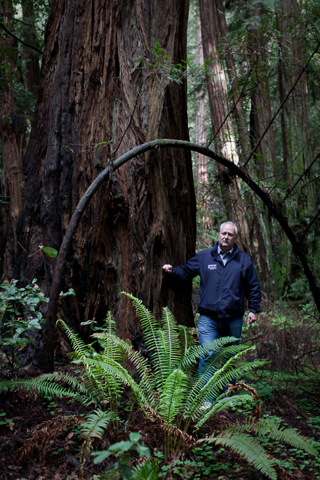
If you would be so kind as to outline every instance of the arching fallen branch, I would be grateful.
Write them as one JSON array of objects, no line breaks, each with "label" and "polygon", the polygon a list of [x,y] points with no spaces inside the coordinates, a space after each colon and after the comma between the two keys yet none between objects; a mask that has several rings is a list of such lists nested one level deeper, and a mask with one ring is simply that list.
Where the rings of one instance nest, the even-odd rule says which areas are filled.
[{"label": "arching fallen branch", "polygon": [[45,372],[52,372],[54,369],[54,338],[59,296],[63,274],[66,262],[67,255],[70,248],[73,236],[80,221],[81,217],[93,196],[100,186],[109,178],[110,174],[135,157],[155,148],[180,148],[200,153],[214,160],[228,168],[230,172],[243,180],[249,187],[262,201],[268,209],[270,215],[277,220],[291,243],[293,251],[300,261],[302,265],[310,287],[316,305],[320,313],[320,290],[316,283],[314,276],[308,264],[303,245],[299,241],[282,212],[281,202],[277,203],[273,202],[268,193],[262,190],[246,171],[222,156],[207,148],[191,142],[181,140],[163,139],[158,139],[136,147],[120,157],[111,165],[105,168],[100,174],[92,183],[83,196],[77,206],[73,214],[69,224],[58,255],[53,277],[44,333],[44,355],[43,359]]}]

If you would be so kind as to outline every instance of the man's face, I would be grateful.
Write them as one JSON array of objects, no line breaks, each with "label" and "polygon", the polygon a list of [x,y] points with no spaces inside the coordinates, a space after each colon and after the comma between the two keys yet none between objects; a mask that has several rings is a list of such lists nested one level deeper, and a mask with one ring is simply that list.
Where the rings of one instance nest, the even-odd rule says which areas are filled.
[{"label": "man's face", "polygon": [[226,223],[228,224],[223,225],[219,234],[219,243],[221,250],[225,253],[233,248],[234,245],[236,241],[237,236],[235,232],[235,227],[231,224]]}]

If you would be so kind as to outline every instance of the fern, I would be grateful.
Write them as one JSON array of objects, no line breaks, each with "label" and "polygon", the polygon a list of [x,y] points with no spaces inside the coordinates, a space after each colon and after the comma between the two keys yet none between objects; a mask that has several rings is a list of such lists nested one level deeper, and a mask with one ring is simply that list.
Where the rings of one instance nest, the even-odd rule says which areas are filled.
[{"label": "fern", "polygon": [[196,423],[194,428],[196,432],[198,430],[206,423],[206,421],[215,414],[222,410],[230,407],[230,406],[234,407],[239,406],[244,404],[247,405],[253,402],[252,396],[247,394],[243,394],[245,395],[240,395],[232,397],[233,398],[228,397],[224,397],[220,399],[217,399],[205,413],[201,412],[200,415],[197,411],[196,413],[200,420]]},{"label": "fern", "polygon": [[132,468],[132,479],[135,480],[157,480],[159,479],[158,468],[158,462],[155,460],[148,460]]},{"label": "fern", "polygon": [[96,437],[94,438],[102,438],[104,431],[110,422],[110,421],[114,420],[116,416],[114,412],[109,411],[105,412],[97,408],[94,412],[88,415],[86,420],[81,426],[81,432],[80,439],[84,439]]},{"label": "fern", "polygon": [[172,424],[176,416],[180,413],[182,405],[184,404],[184,400],[188,386],[188,378],[186,374],[180,369],[176,369],[169,375],[165,383],[163,391],[160,397],[159,411],[164,421],[167,425]]},{"label": "fern", "polygon": [[[284,429],[270,419],[261,419],[256,423],[253,418],[244,424],[227,428],[223,433],[215,437],[211,437],[205,440],[200,440],[199,442],[205,441],[228,447],[234,450],[242,456],[257,469],[270,478],[276,480],[277,476],[274,467],[274,462],[268,458],[265,452],[259,443],[250,435],[245,432],[250,432],[258,436],[266,436],[276,441],[288,443],[296,448],[305,450],[308,454],[317,456],[318,452],[306,438],[301,436],[293,429]],[[247,395],[233,397],[232,402],[233,403],[242,397],[247,397]],[[210,413],[213,411],[214,407],[210,411]],[[205,418],[210,414],[208,412]]]},{"label": "fern", "polygon": [[225,432],[219,436],[206,440],[210,443],[213,443],[227,447],[228,447],[235,451],[243,457],[256,468],[269,478],[273,480],[277,480],[277,475],[274,466],[274,461],[268,458],[267,454],[258,442],[254,440],[251,436],[245,433],[241,433],[229,434]]},{"label": "fern", "polygon": [[[297,430],[289,428],[285,429],[270,419],[261,419],[256,423],[254,418],[248,420],[245,424],[238,426],[228,428],[228,433],[233,434],[247,432],[251,432],[257,436],[265,436],[273,440],[280,442],[284,442],[294,447],[295,448],[305,450],[310,455],[317,456],[318,452],[306,438],[297,433]],[[239,397],[233,397],[233,400],[237,398]]]},{"label": "fern", "polygon": [[177,324],[173,315],[167,307],[163,308],[162,321],[164,336],[165,347],[168,360],[168,374],[170,375],[178,366],[180,362],[181,358],[181,351],[179,339],[179,330]]},{"label": "fern", "polygon": [[166,347],[164,338],[161,334],[158,323],[151,312],[142,304],[142,300],[138,299],[132,295],[125,292],[121,292],[130,298],[139,316],[144,335],[144,339],[151,355],[151,359],[155,366],[154,371],[155,379],[158,389],[162,390],[164,384],[167,376],[171,372],[168,372],[167,363]]}]

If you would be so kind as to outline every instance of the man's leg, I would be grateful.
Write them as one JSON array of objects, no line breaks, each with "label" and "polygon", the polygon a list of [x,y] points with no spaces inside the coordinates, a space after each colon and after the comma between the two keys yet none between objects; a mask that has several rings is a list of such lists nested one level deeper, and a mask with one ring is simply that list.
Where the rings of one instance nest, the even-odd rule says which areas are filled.
[{"label": "man's leg", "polygon": [[[239,339],[239,340],[230,343],[229,345],[239,345],[242,330],[243,322],[243,317],[239,317],[239,318],[232,319],[230,320],[226,320],[223,324],[221,330],[221,337],[235,337]],[[235,377],[231,382],[234,386],[236,382],[236,381]],[[223,391],[227,391],[228,387],[227,384],[224,388],[223,386]]]},{"label": "man's leg", "polygon": [[[231,345],[235,345],[240,343],[240,339],[242,330],[243,320],[243,316],[235,319],[222,319],[216,320],[211,317],[200,314],[198,326],[199,336],[200,345],[201,345],[219,338],[229,336],[238,338],[239,340],[231,343]],[[207,358],[199,360],[199,376],[203,375],[206,370],[211,363],[214,352],[212,352]],[[223,391],[226,391],[228,387],[226,385],[223,389]]]},{"label": "man's leg", "polygon": [[221,337],[228,337],[226,336],[234,337],[238,338],[240,340],[233,342],[229,344],[232,345],[238,345],[240,342],[241,333],[242,331],[243,321],[243,317],[238,317],[240,318],[222,320],[221,323],[220,334],[221,332]]},{"label": "man's leg", "polygon": [[[204,345],[205,343],[210,342],[219,338],[220,337],[219,332],[219,323],[211,317],[204,315],[200,315],[198,324],[198,328],[200,345]],[[199,360],[199,375],[202,376],[211,363],[211,358],[214,353],[213,351],[205,358]],[[209,376],[205,380],[209,380]]]}]

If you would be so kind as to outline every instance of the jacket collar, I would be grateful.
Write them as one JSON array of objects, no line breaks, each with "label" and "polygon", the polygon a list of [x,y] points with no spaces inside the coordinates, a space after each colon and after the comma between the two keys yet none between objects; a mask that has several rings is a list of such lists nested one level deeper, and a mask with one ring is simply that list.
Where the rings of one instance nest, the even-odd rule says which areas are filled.
[{"label": "jacket collar", "polygon": [[[215,259],[216,260],[222,263],[222,261],[219,253],[218,252],[218,248],[219,242],[217,241],[214,246],[211,252],[211,254]],[[238,252],[239,250],[237,244],[235,244],[231,255],[228,261],[228,262],[234,258]]]}]

